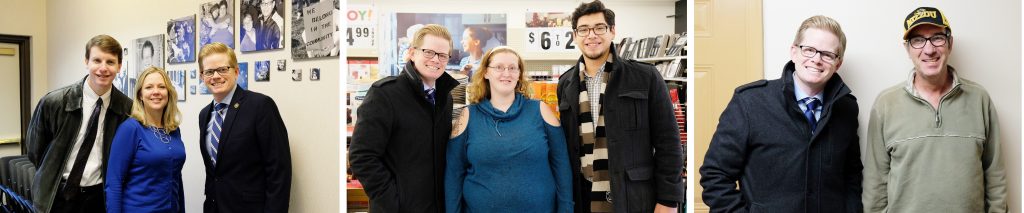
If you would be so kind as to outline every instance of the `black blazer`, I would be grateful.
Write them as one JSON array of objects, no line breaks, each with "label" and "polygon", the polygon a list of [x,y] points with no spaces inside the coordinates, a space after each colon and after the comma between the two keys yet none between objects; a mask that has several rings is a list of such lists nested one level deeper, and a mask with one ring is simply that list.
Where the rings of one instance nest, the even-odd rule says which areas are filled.
[{"label": "black blazer", "polygon": [[287,131],[275,102],[269,96],[245,90],[237,86],[227,110],[218,151],[217,166],[211,165],[210,157],[206,150],[206,137],[213,107],[213,102],[204,107],[199,116],[201,154],[206,168],[206,180],[204,212],[288,212],[291,177],[291,162]]}]

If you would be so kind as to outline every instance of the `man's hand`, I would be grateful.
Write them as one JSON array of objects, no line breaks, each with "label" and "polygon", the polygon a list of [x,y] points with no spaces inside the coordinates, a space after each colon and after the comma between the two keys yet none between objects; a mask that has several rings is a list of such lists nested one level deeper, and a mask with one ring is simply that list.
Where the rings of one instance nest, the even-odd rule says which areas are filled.
[{"label": "man's hand", "polygon": [[656,209],[655,207],[654,213],[676,213],[678,212],[677,208],[673,208],[665,206],[661,204],[656,204]]}]

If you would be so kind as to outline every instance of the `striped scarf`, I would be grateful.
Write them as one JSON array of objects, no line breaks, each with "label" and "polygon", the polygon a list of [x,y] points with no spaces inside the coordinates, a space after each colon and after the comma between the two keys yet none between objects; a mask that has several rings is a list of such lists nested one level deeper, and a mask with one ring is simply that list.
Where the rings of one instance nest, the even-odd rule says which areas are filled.
[{"label": "striped scarf", "polygon": [[[591,212],[613,212],[612,205],[610,201],[610,178],[608,164],[608,156],[605,126],[604,111],[600,105],[601,102],[604,98],[604,92],[608,83],[609,73],[602,71],[597,72],[601,82],[588,82],[581,85],[579,99],[580,112],[577,119],[580,121],[581,153],[581,169],[584,178],[592,183],[591,191],[587,197],[590,202],[590,206]],[[597,104],[598,114],[596,123],[593,114],[591,104]],[[595,84],[596,90],[592,93],[588,92],[587,84]],[[590,95],[597,95],[599,99],[598,103],[591,103]],[[581,69],[581,79],[586,79],[583,73]]]}]

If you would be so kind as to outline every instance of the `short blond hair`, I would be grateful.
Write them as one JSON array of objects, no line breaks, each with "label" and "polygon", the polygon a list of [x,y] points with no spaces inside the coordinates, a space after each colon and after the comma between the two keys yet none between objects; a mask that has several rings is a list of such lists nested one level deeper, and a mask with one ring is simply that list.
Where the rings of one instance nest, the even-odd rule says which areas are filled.
[{"label": "short blond hair", "polygon": [[799,43],[802,41],[805,30],[812,28],[824,30],[830,32],[839,38],[840,46],[836,53],[841,59],[844,54],[846,46],[846,37],[841,28],[838,22],[833,19],[829,17],[820,15],[816,15],[807,19],[803,21],[798,30],[795,38],[792,45],[800,45]]},{"label": "short blond hair", "polygon": [[237,68],[238,64],[236,56],[234,52],[231,48],[224,44],[219,42],[214,42],[204,46],[200,51],[199,56],[198,56],[200,72],[206,71],[203,65],[204,58],[210,55],[219,53],[223,53],[228,55],[229,59],[229,65],[232,67]]},{"label": "short blond hair", "polygon": [[448,40],[450,49],[447,54],[451,54],[451,52],[454,48],[454,43],[453,45],[451,34],[448,29],[440,25],[434,24],[428,24],[423,27],[415,32],[413,39],[410,45],[410,48],[418,48],[422,46],[424,38],[428,35],[433,35]]},{"label": "short blond hair", "polygon": [[142,89],[144,85],[145,78],[152,74],[157,74],[163,77],[163,82],[166,86],[167,92],[167,105],[164,107],[162,119],[159,121],[167,133],[172,132],[179,127],[181,114],[176,104],[178,95],[176,90],[170,80],[169,76],[163,69],[155,67],[148,67],[138,77],[140,82],[136,84],[134,91],[135,99],[133,104],[131,117],[139,121],[145,126],[157,126],[157,124],[149,121],[143,100]]},{"label": "short blond hair", "polygon": [[488,66],[490,66],[493,56],[502,53],[510,53],[516,56],[518,60],[518,68],[520,72],[519,78],[516,85],[515,92],[526,95],[529,94],[529,82],[526,78],[524,59],[512,48],[505,46],[500,46],[492,49],[485,54],[481,60],[479,67],[472,77],[471,83],[468,87],[469,102],[472,104],[478,103],[486,99],[490,98],[490,94],[489,81],[483,77],[489,72]]}]

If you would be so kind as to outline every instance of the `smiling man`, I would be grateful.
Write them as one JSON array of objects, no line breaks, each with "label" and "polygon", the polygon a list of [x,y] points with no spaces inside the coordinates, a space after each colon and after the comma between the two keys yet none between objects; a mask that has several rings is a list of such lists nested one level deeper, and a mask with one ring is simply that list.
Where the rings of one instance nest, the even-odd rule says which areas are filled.
[{"label": "smiling man", "polygon": [[119,71],[122,63],[122,48],[118,41],[107,35],[98,35],[89,40],[85,46],[85,57],[84,64],[89,74],[80,81],[50,92],[39,101],[30,122],[25,141],[28,158],[38,169],[32,185],[33,204],[37,212],[105,212],[104,186],[103,182],[106,162],[116,128],[129,117],[132,101],[111,84]]},{"label": "smiling man", "polygon": [[582,54],[575,66],[560,76],[557,90],[561,123],[565,132],[573,175],[575,208],[577,212],[677,212],[678,205],[683,202],[685,188],[682,178],[684,155],[671,101],[663,78],[652,65],[618,57],[612,43],[615,36],[615,14],[598,0],[578,6],[572,14],[574,39]]},{"label": "smiling man", "polygon": [[704,202],[715,212],[861,212],[861,166],[857,128],[858,105],[855,98],[836,72],[842,64],[847,40],[839,24],[827,16],[813,16],[803,21],[789,50],[791,61],[786,64],[779,79],[757,81],[738,87],[721,117],[700,171]]},{"label": "smiling man", "polygon": [[416,31],[407,53],[406,65],[400,75],[383,78],[372,85],[357,112],[358,118],[349,150],[349,164],[355,177],[362,183],[370,200],[371,212],[445,212],[444,199],[444,178],[447,143],[451,132],[453,103],[450,91],[459,83],[445,71],[453,47],[451,35],[447,29],[440,25],[430,24]]},{"label": "smiling man", "polygon": [[290,200],[291,166],[290,150],[286,127],[273,99],[263,94],[246,90],[237,85],[239,74],[237,59],[233,50],[222,43],[214,42],[203,47],[199,54],[199,65],[203,82],[213,94],[213,101],[202,109],[199,115],[200,145],[203,160],[206,170],[204,212],[287,212]]},{"label": "smiling man", "polygon": [[947,64],[953,47],[953,38],[948,20],[937,8],[921,7],[911,11],[903,22],[904,32],[904,47],[914,65],[906,81],[881,92],[876,99],[870,118],[865,163],[864,195],[863,199],[865,212],[1007,212],[1005,172],[1001,155],[998,123],[994,105],[986,90],[979,84],[960,77],[957,70]]}]

